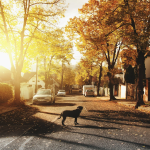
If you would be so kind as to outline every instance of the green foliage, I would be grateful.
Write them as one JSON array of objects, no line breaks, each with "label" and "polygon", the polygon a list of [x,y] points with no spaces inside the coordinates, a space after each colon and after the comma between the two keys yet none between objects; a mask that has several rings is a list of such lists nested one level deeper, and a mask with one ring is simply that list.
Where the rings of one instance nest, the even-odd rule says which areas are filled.
[{"label": "green foliage", "polygon": [[11,99],[13,98],[13,90],[11,85],[4,83],[0,83],[0,103],[7,102]]}]

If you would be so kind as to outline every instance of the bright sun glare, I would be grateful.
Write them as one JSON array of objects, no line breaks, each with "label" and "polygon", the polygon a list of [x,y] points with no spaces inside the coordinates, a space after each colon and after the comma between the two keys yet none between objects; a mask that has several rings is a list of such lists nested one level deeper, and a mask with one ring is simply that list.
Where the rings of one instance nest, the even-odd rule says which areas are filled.
[{"label": "bright sun glare", "polygon": [[8,69],[12,68],[11,67],[11,64],[10,63],[8,54],[0,52],[0,66],[2,66]]}]

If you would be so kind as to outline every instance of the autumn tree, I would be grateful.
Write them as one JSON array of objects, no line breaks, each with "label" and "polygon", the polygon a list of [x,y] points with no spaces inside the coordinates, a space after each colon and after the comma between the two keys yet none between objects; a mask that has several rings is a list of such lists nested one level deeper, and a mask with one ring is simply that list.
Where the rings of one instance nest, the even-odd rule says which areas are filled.
[{"label": "autumn tree", "polygon": [[[54,74],[58,74],[59,70],[58,64],[62,63],[62,53],[66,58],[67,56],[68,61],[72,59],[72,43],[66,39],[65,39],[63,30],[58,28],[54,29],[56,30],[52,29],[43,35],[42,33],[41,37],[39,40],[37,39],[33,42],[31,47],[35,47],[34,49],[30,50],[29,55],[30,53],[29,59],[34,59],[36,62],[36,57],[38,57],[39,70],[40,76],[45,82],[45,88],[49,88],[48,87],[52,82],[51,80],[54,75]],[[44,39],[45,40],[42,40],[40,39]],[[32,46],[35,45],[37,46]],[[36,53],[35,51],[36,48]],[[63,48],[62,46],[63,44]]]},{"label": "autumn tree", "polygon": [[75,69],[70,66],[65,66],[64,71],[64,77],[63,81],[64,85],[70,87],[71,85],[75,85],[75,80],[76,74]]},{"label": "autumn tree", "polygon": [[65,9],[64,1],[62,0],[48,0],[50,1],[44,0],[25,0],[11,1],[13,0],[6,1],[0,0],[0,8],[1,16],[0,20],[1,38],[6,40],[6,45],[4,45],[5,49],[9,56],[11,64],[11,68],[13,73],[14,78],[15,94],[15,102],[19,104],[20,98],[20,84],[21,72],[23,67],[24,61],[26,56],[31,42],[32,42],[33,38],[39,38],[35,36],[35,32],[38,31],[45,33],[46,27],[48,27],[52,25],[58,18],[58,16],[63,16]]},{"label": "autumn tree", "polygon": [[[66,29],[70,34],[70,36],[76,36],[77,42],[81,42],[83,43],[79,45],[81,46],[81,50],[85,53],[91,53],[91,55],[95,54],[98,56],[102,56],[107,61],[108,69],[109,84],[110,92],[110,100],[115,99],[115,98],[113,94],[113,80],[115,73],[114,69],[117,64],[120,50],[121,50],[122,43],[122,39],[118,33],[117,28],[119,28],[120,27],[112,28],[110,25],[106,24],[107,18],[105,18],[107,14],[109,14],[115,6],[106,5],[107,2],[102,3],[96,0],[91,0],[87,3],[78,11],[82,14],[79,18],[75,17],[72,19],[70,19],[70,21],[67,26]],[[96,47],[94,49],[92,48],[87,49],[83,48],[83,44],[85,46],[91,47],[92,44]],[[79,37],[77,36],[75,35],[79,35]]]},{"label": "autumn tree", "polygon": [[[82,53],[83,57],[79,63],[80,67],[81,65],[82,70],[80,74],[78,72],[78,76],[82,76],[82,80],[84,76],[87,85],[88,84],[93,84],[92,78],[98,77],[98,82],[94,83],[98,87],[97,90],[97,95],[99,95],[99,90],[101,82],[102,72],[102,65],[104,61],[104,60],[103,56],[97,53],[98,51],[95,52],[94,46],[93,48],[87,46],[87,43],[83,48],[83,44],[82,46],[78,43],[78,50]],[[82,47],[82,51],[80,48]]]},{"label": "autumn tree", "polygon": [[121,58],[121,64],[125,70],[126,69],[127,69],[130,64],[133,68],[134,67],[136,66],[137,50],[135,49],[136,48],[131,45],[128,46],[123,46],[125,47],[121,50],[120,54]]},{"label": "autumn tree", "polygon": [[92,84],[92,78],[94,74],[94,67],[93,60],[92,59],[88,59],[87,57],[83,58],[82,58],[79,63],[79,65],[81,69],[80,70],[80,75],[78,72],[78,75],[82,76],[84,78],[84,82],[88,85]]},{"label": "autumn tree", "polygon": [[[145,81],[145,55],[147,47],[150,45],[149,41],[150,29],[150,14],[149,16],[150,8],[150,2],[147,0],[142,1],[140,0],[123,0],[119,1],[115,1],[115,5],[116,5],[113,10],[111,14],[107,15],[108,20],[107,23],[114,28],[121,26],[120,30],[123,37],[125,37],[128,43],[128,45],[133,45],[136,47],[137,53],[138,54],[136,59],[137,69],[137,76],[138,74],[137,83],[137,101],[136,108],[141,105],[144,104],[143,97],[143,84]],[[109,1],[113,6],[114,4],[113,3],[114,1]]]},{"label": "autumn tree", "polygon": [[61,87],[63,90],[63,84],[64,86],[63,81],[64,74],[65,68],[65,64],[71,65],[70,64],[71,59],[73,59],[73,52],[72,54],[73,47],[72,43],[67,39],[63,38],[59,44],[60,50],[59,54],[57,55],[57,59],[60,60],[61,66]]}]

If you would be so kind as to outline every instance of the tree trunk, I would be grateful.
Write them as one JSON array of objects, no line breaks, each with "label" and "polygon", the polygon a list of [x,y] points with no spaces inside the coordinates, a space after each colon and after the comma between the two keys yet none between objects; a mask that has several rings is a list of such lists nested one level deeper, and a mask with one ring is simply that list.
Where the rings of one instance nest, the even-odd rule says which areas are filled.
[{"label": "tree trunk", "polygon": [[14,77],[14,84],[15,92],[14,99],[15,97],[14,101],[16,105],[19,105],[20,103],[20,84],[21,74],[21,70],[20,72],[19,70],[15,72]]},{"label": "tree trunk", "polygon": [[62,68],[61,81],[61,89],[63,89],[63,61],[62,63]]},{"label": "tree trunk", "polygon": [[110,78],[109,83],[110,95],[110,101],[113,100],[114,96],[113,95],[113,85],[111,81],[111,80]]},{"label": "tree trunk", "polygon": [[45,70],[45,89],[49,88],[48,87],[48,81],[47,72]]},{"label": "tree trunk", "polygon": [[113,90],[113,85],[112,81],[113,77],[112,76],[110,72],[108,76],[109,76],[109,83],[110,95],[110,101],[113,100],[117,99],[114,97]]},{"label": "tree trunk", "polygon": [[144,104],[143,97],[143,86],[144,88],[143,84],[145,79],[145,62],[144,64],[145,60],[144,53],[140,51],[138,55],[137,62],[137,76],[138,74],[137,83],[137,102],[135,108],[138,108],[139,106]]},{"label": "tree trunk", "polygon": [[100,66],[99,79],[97,91],[97,96],[100,96],[99,91],[101,82],[102,72],[102,62]]}]

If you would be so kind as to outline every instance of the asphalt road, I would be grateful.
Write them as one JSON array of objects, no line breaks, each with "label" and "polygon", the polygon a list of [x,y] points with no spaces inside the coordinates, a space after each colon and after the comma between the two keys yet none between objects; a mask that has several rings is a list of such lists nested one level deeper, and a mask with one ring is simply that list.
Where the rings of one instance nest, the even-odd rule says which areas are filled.
[{"label": "asphalt road", "polygon": [[[150,144],[149,140],[150,134],[150,116],[136,110],[119,105],[115,103],[111,102],[104,98],[90,97],[85,97],[81,95],[69,95],[65,97],[57,97],[55,104],[49,105],[29,105],[24,108],[18,109],[11,112],[0,115],[0,150],[71,150],[69,149],[78,150],[150,150]],[[62,111],[67,109],[70,110],[76,109],[77,106],[83,106],[84,108],[78,120],[79,125],[75,126],[73,118],[67,118],[65,122],[66,127],[61,125],[61,119],[57,119]]]}]

